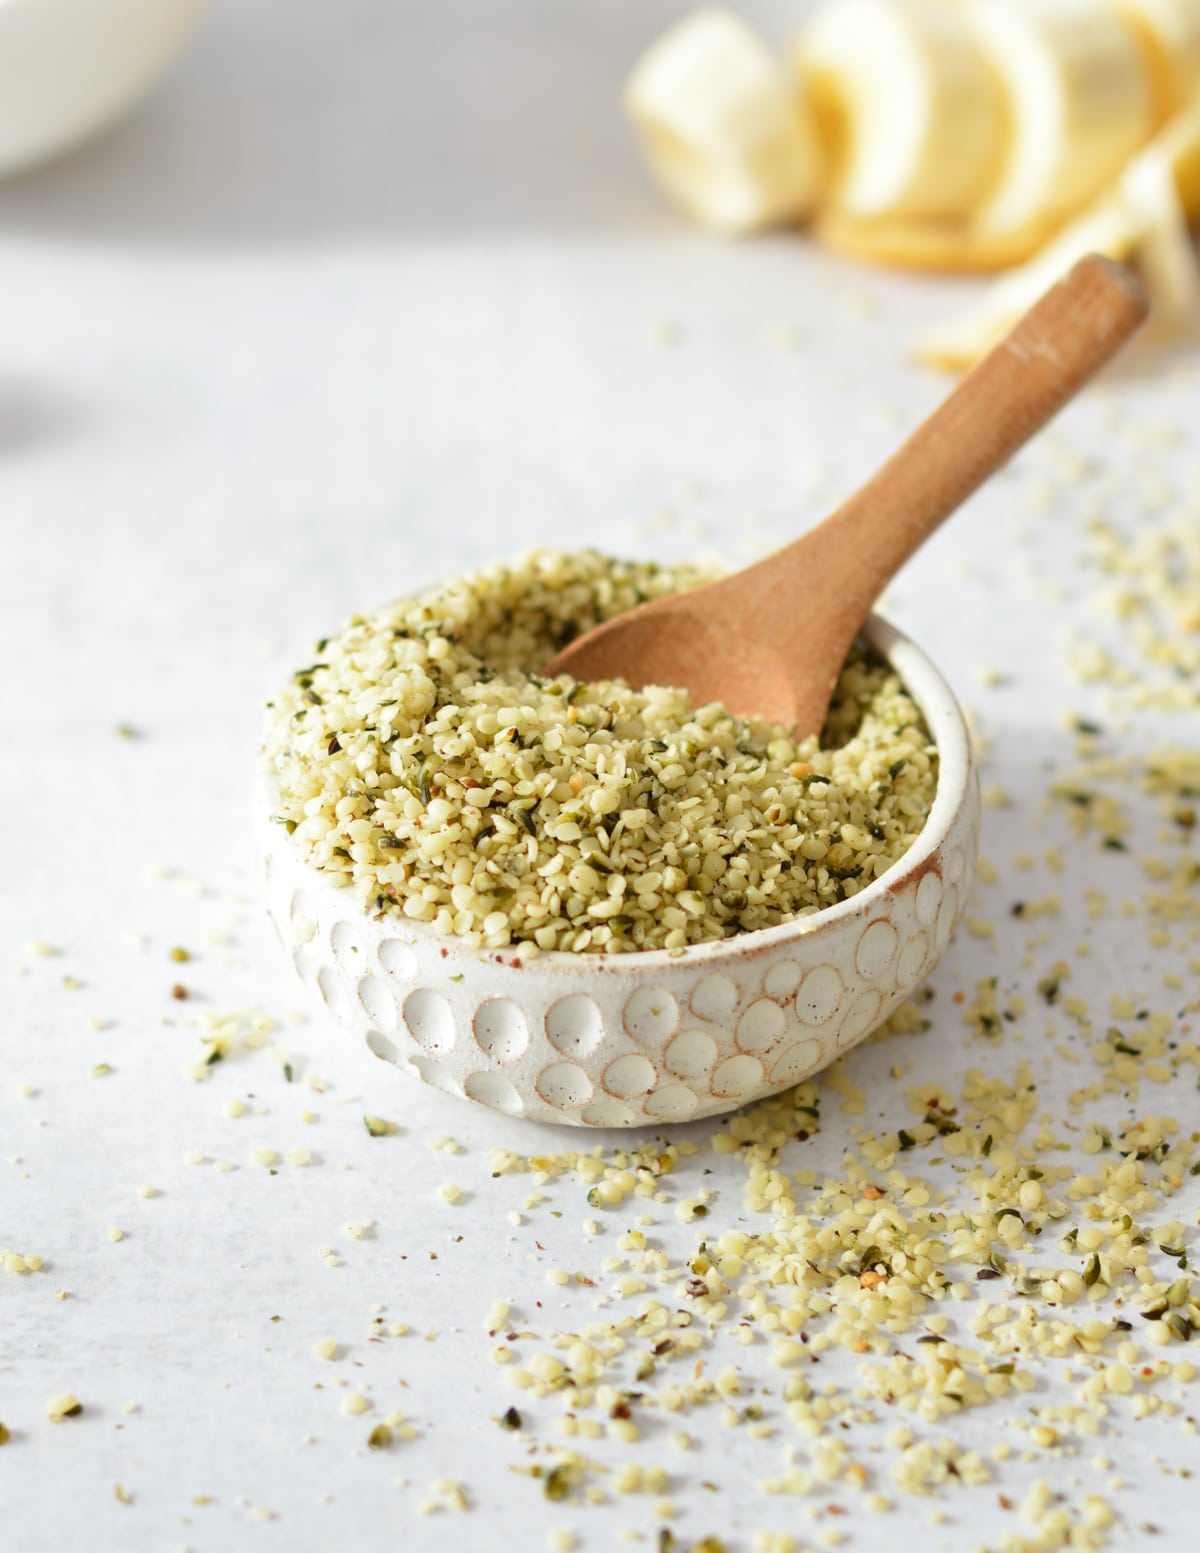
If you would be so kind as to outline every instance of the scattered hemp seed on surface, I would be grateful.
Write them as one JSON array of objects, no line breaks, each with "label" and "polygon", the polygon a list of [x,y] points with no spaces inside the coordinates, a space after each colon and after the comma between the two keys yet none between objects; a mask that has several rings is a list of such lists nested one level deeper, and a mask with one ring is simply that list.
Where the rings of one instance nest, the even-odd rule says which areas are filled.
[{"label": "scattered hemp seed on surface", "polygon": [[[284,1541],[303,1541],[307,1516],[328,1515],[331,1547],[368,1514],[406,1546],[404,1518],[478,1510],[515,1548],[630,1545],[655,1553],[790,1553],[914,1544],[954,1553],[1114,1553],[1130,1545],[1191,1546],[1200,1345],[1200,1130],[1194,1113],[1200,1062],[1199,510],[1192,484],[1164,492],[1150,427],[1128,469],[1140,501],[1099,486],[1054,540],[1077,552],[1064,641],[1082,682],[1053,725],[1024,703],[1030,668],[986,694],[1011,720],[977,718],[987,848],[959,932],[927,985],[856,1049],[784,1093],[684,1129],[564,1132],[470,1110],[432,1092],[362,1098],[338,1062],[330,1082],[309,1071],[325,1033],[288,1056],[271,1032],[290,1016],[163,998],[163,948],[144,959],[156,1041],[190,1043],[189,1077],[218,1087],[167,1133],[166,1152],[117,1150],[116,1196],[99,1197],[112,1126],[137,1121],[125,1084],[142,1067],[132,1009],[117,1007],[121,1073],[101,1087],[84,1083],[92,1056],[27,1071],[46,1100],[47,1133],[10,1074],[0,1098],[13,1132],[0,1278],[25,1362],[24,1312],[45,1323],[50,1373],[30,1392],[32,1419],[6,1396],[0,1455],[12,1467],[43,1448],[65,1450],[53,1481],[116,1519],[113,1444],[150,1452],[157,1419],[188,1432],[197,1397],[230,1449],[180,1492],[171,1461],[148,1454],[136,1477],[136,1524],[159,1507],[269,1521],[270,1486],[241,1480],[252,1384],[285,1450],[303,1448],[297,1500],[277,1503]],[[880,704],[879,664],[852,663],[855,712],[815,754],[671,702],[539,675],[550,648],[594,614],[667,584],[649,570],[600,562],[534,618],[525,571],[482,640],[469,636],[486,601],[439,588],[426,619],[411,601],[357,621],[317,650],[297,685],[293,758],[284,829],[377,913],[417,909],[436,932],[534,944],[547,924],[578,953],[625,952],[660,934],[698,943],[789,905],[805,874],[815,910],[862,887],[837,841],[879,873],[904,834],[917,834],[937,768],[914,729],[910,753],[874,766],[865,797],[837,761]],[[152,1229],[177,1220],[192,1237],[175,1269],[214,1275],[172,1323],[139,1419],[89,1359],[89,1403],[78,1428],[39,1435],[81,1410],[75,1396],[39,1399],[82,1375],[77,1324],[153,1277],[150,1237],[136,1235],[92,1275],[60,1214],[21,1219],[23,1185],[74,1161],[83,1204],[127,1204],[144,1175],[164,1183]],[[187,1146],[245,1114],[271,1129],[270,1178]],[[163,933],[225,948],[204,960],[207,995],[239,977],[224,922],[164,918]],[[664,1084],[710,1085],[707,1046],[654,1049]],[[67,979],[27,949],[16,970],[62,1006],[77,982],[102,983],[93,963]],[[462,1206],[443,1216],[426,1149],[453,1155]],[[294,1143],[298,1125],[318,1118],[332,1168]],[[678,1031],[705,1034],[704,1000],[679,997]],[[932,955],[933,912],[897,954]],[[96,1128],[74,1140],[62,1124],[82,1098]],[[774,844],[791,831],[826,844],[824,859]],[[800,969],[770,992],[792,1021]],[[346,1244],[365,1225],[378,1215],[379,1246]],[[1012,610],[1010,628],[1036,638],[1038,616]],[[182,1530],[198,1553],[221,1535]],[[41,919],[72,941],[67,912]],[[203,905],[197,880],[169,884]],[[721,792],[712,812],[693,781]]]}]

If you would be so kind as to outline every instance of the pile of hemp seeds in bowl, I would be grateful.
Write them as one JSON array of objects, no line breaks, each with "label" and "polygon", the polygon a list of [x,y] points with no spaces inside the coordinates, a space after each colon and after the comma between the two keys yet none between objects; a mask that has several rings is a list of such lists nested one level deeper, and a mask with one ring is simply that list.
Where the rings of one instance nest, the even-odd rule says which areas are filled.
[{"label": "pile of hemp seeds in bowl", "polygon": [[474,947],[598,954],[672,950],[775,926],[846,900],[884,873],[915,842],[933,805],[938,753],[914,701],[888,663],[856,646],[841,671],[822,736],[795,740],[783,726],[735,717],[717,704],[695,707],[679,689],[547,677],[539,671],[573,638],[633,606],[712,580],[714,570],[612,559],[599,553],[536,550],[350,619],[268,705],[263,754],[274,810],[304,859],[332,882],[354,888],[368,912],[394,912]]}]

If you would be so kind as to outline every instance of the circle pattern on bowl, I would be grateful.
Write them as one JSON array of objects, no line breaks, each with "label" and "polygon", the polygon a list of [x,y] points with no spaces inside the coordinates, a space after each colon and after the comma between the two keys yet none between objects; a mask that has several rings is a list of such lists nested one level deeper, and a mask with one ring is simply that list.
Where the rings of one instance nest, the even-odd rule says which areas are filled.
[{"label": "circle pattern on bowl", "polygon": [[797,1083],[815,1069],[820,1062],[823,1050],[821,1042],[814,1038],[808,1037],[791,1044],[779,1055],[771,1069],[769,1077],[772,1084],[781,1087]]},{"label": "circle pattern on bowl", "polygon": [[332,1015],[341,1023],[346,1024],[351,1020],[352,1014],[342,979],[331,965],[325,965],[317,973],[317,984],[321,998]]},{"label": "circle pattern on bowl", "polygon": [[288,907],[288,916],[294,926],[302,921],[315,924],[320,914],[319,900],[316,896],[303,889],[297,889],[291,895]]},{"label": "circle pattern on bowl", "polygon": [[360,932],[357,924],[339,920],[334,926],[331,933],[331,945],[335,959],[348,973],[353,974],[366,969],[366,957]]},{"label": "circle pattern on bowl", "polygon": [[320,956],[310,948],[308,942],[298,943],[292,954],[293,964],[297,974],[302,982],[309,984],[314,980],[320,965]]},{"label": "circle pattern on bowl", "polygon": [[906,943],[900,955],[897,977],[902,985],[914,986],[921,974],[930,950],[928,934],[923,930],[917,930]]},{"label": "circle pattern on bowl", "polygon": [[399,980],[412,980],[417,975],[417,963],[416,956],[410,947],[395,939],[388,939],[381,944],[378,951],[378,960],[381,968],[387,975]]},{"label": "circle pattern on bowl", "polygon": [[480,1049],[495,1061],[501,1063],[513,1062],[523,1055],[529,1044],[529,1029],[524,1015],[518,1005],[511,999],[500,997],[485,1000],[476,1011],[472,1022],[475,1040]]},{"label": "circle pattern on bowl", "polygon": [[396,1028],[398,1018],[396,1004],[391,991],[383,981],[377,977],[368,974],[359,981],[357,991],[359,1001],[369,1017],[376,1026],[384,1030],[390,1031]]},{"label": "circle pattern on bowl", "polygon": [[629,1127],[639,1118],[634,1108],[615,1099],[601,1099],[588,1104],[580,1114],[580,1119],[585,1125],[601,1127]]},{"label": "circle pattern on bowl", "polygon": [[669,1123],[686,1121],[696,1115],[700,1105],[699,1097],[684,1084],[668,1084],[653,1092],[644,1102],[644,1108],[648,1115],[656,1120]]},{"label": "circle pattern on bowl", "polygon": [[769,997],[755,999],[743,1013],[738,1021],[735,1039],[741,1051],[762,1053],[769,1050],[777,1044],[786,1029],[787,1019],[779,1004]]},{"label": "circle pattern on bowl", "polygon": [[315,899],[306,891],[298,890],[292,895],[289,907],[290,936],[293,943],[300,945],[306,945],[311,942],[317,931],[317,923],[319,915],[319,906]]},{"label": "circle pattern on bowl", "polygon": [[861,936],[855,955],[855,966],[860,975],[869,979],[881,977],[889,970],[900,949],[900,937],[896,928],[889,920],[880,918],[868,925]]},{"label": "circle pattern on bowl", "polygon": [[932,870],[925,873],[919,883],[916,894],[916,916],[922,926],[931,927],[936,920],[941,903],[943,891],[941,877]]},{"label": "circle pattern on bowl", "polygon": [[593,1090],[592,1082],[583,1068],[575,1064],[563,1061],[551,1064],[542,1070],[535,1083],[536,1092],[549,1105],[557,1109],[580,1109],[590,1100]]},{"label": "circle pattern on bowl", "polygon": [[365,1038],[367,1047],[377,1058],[394,1064],[399,1065],[402,1059],[399,1051],[392,1041],[377,1030],[371,1029],[366,1032]]},{"label": "circle pattern on bowl", "polygon": [[852,1001],[842,1021],[837,1034],[838,1049],[844,1050],[855,1044],[883,1018],[883,994],[874,988],[866,988]]},{"label": "circle pattern on bowl", "polygon": [[729,977],[720,973],[710,973],[701,980],[691,994],[690,1005],[692,1010],[699,1018],[712,1022],[724,1023],[731,1020],[736,1009],[739,997],[737,984]]},{"label": "circle pattern on bowl", "polygon": [[936,936],[939,947],[944,949],[952,936],[958,921],[958,889],[952,884],[946,887],[938,913],[936,927]]},{"label": "circle pattern on bowl", "polygon": [[432,989],[420,988],[409,994],[403,1006],[404,1022],[410,1034],[420,1047],[430,1053],[449,1052],[455,1045],[456,1034],[454,1016],[446,997]]},{"label": "circle pattern on bowl", "polygon": [[491,1071],[478,1071],[469,1075],[464,1082],[464,1092],[471,1099],[483,1105],[508,1115],[520,1116],[524,1108],[520,1095],[510,1081],[502,1075]]},{"label": "circle pattern on bowl", "polygon": [[449,1069],[433,1057],[422,1055],[414,1055],[410,1060],[412,1069],[427,1083],[450,1094],[459,1094],[463,1092]]},{"label": "circle pattern on bowl", "polygon": [[712,1094],[724,1098],[739,1098],[747,1096],[752,1089],[761,1084],[763,1077],[762,1063],[756,1058],[746,1055],[740,1055],[724,1059],[713,1072],[711,1083]]},{"label": "circle pattern on bowl", "polygon": [[623,1016],[625,1028],[634,1040],[647,1047],[657,1049],[675,1032],[679,1022],[678,1007],[673,996],[667,990],[654,986],[640,987],[626,1001]]},{"label": "circle pattern on bowl", "polygon": [[664,1057],[666,1068],[676,1076],[692,1080],[703,1079],[716,1063],[719,1048],[715,1039],[704,1031],[691,1029],[680,1032],[667,1047]]},{"label": "circle pattern on bowl", "polygon": [[786,960],[772,966],[767,970],[763,980],[763,990],[769,998],[787,1000],[795,993],[803,977],[803,967],[794,960]]},{"label": "circle pattern on bowl", "polygon": [[640,1098],[655,1088],[659,1074],[653,1063],[640,1054],[629,1053],[613,1060],[605,1068],[602,1080],[603,1086],[611,1095],[626,1099]]},{"label": "circle pattern on bowl", "polygon": [[824,964],[814,967],[803,979],[796,993],[795,1006],[797,1016],[803,1024],[815,1026],[823,1024],[831,1018],[842,996],[843,990],[842,978],[834,965]]},{"label": "circle pattern on bowl", "polygon": [[588,1057],[597,1049],[604,1037],[604,1022],[600,1009],[592,998],[584,994],[574,994],[557,1000],[548,1010],[545,1020],[546,1034],[552,1046],[565,1056],[580,1059]]}]

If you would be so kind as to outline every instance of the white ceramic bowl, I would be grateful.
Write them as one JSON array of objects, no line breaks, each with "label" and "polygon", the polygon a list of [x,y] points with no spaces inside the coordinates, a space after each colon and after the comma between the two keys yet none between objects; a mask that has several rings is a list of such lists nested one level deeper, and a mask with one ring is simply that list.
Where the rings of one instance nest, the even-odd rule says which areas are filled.
[{"label": "white ceramic bowl", "polygon": [[939,780],[933,809],[917,842],[885,875],[843,903],[776,927],[691,947],[678,955],[660,951],[601,956],[555,952],[524,959],[520,948],[478,951],[391,913],[369,916],[353,894],[304,861],[281,826],[270,823],[269,787],[258,793],[259,839],[269,911],[307,989],[352,1039],[429,1084],[500,1111],[558,1123],[621,1127],[681,1122],[720,1113],[794,1084],[858,1043],[929,975],[963,914],[976,858],[979,818],[978,783],[963,717],[943,678],[920,649],[887,622],[872,615],[863,636],[896,669],[923,713],[939,752]]},{"label": "white ceramic bowl", "polygon": [[185,44],[207,0],[0,0],[0,175],[21,171],[85,141],[131,108],[151,88]]}]

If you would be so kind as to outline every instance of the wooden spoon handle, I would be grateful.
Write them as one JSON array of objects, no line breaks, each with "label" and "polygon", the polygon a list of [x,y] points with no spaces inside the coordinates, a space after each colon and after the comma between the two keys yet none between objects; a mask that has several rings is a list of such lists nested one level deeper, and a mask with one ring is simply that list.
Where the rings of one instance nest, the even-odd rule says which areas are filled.
[{"label": "wooden spoon handle", "polygon": [[[925,539],[1064,405],[1088,379],[1109,360],[1144,319],[1149,307],[1144,291],[1130,271],[1097,254],[1082,259],[965,378],[887,463],[851,498],[794,548],[819,541],[823,562],[844,560],[838,575],[852,579],[853,599],[843,594],[838,604],[860,621],[892,576]],[[796,557],[806,573],[811,570],[813,550]]]}]

